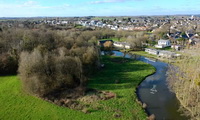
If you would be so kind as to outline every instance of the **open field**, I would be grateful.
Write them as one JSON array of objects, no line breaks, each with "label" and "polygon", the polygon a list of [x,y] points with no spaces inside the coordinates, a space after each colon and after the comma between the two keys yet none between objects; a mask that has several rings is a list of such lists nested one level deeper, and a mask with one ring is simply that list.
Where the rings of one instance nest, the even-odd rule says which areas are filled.
[{"label": "open field", "polygon": [[[144,51],[131,51],[130,53],[143,56],[146,57],[155,59],[168,63],[174,64],[175,60],[177,62],[182,60],[180,59],[169,59],[156,56],[158,55],[153,55],[148,53]],[[179,54],[181,53],[176,51],[177,54]]]},{"label": "open field", "polygon": [[123,58],[116,58],[104,57],[103,60],[105,64],[105,68],[101,70],[95,75],[90,79],[88,87],[93,88],[100,90],[109,91],[115,92],[117,96],[116,98],[104,101],[100,101],[92,104],[98,108],[98,109],[91,108],[90,113],[86,114],[82,112],[69,109],[68,108],[60,107],[42,100],[36,97],[25,94],[21,88],[21,82],[17,76],[6,76],[0,77],[0,120],[25,119],[50,119],[54,120],[58,119],[71,120],[107,120],[114,119],[116,114],[121,116],[117,119],[129,120],[136,119],[142,120],[146,119],[146,115],[144,111],[138,103],[136,103],[136,97],[135,90],[138,84],[148,75],[154,72],[156,70],[152,66],[145,63],[139,61],[127,60],[129,62],[121,63],[118,62]]},{"label": "open field", "polygon": [[121,42],[126,40],[123,38],[117,39],[119,38],[112,37],[114,38],[102,39],[100,40],[112,40],[116,42],[122,41]]},{"label": "open field", "polygon": [[130,51],[130,53],[143,56],[151,58],[153,58],[157,59],[158,57],[156,55],[148,54],[147,52],[143,51]]},{"label": "open field", "polygon": [[150,48],[160,50],[173,51],[174,51],[174,49],[170,47],[161,48],[157,48],[152,46],[147,46],[147,48]]}]

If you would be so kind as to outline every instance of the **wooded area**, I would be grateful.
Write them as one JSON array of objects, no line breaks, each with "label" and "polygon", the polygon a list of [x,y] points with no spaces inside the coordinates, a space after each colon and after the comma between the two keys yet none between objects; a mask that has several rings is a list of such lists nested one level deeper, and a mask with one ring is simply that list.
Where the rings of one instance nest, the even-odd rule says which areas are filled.
[{"label": "wooded area", "polygon": [[9,28],[3,30],[0,34],[0,47],[1,51],[0,62],[0,75],[12,74],[16,74],[18,69],[20,78],[23,82],[23,86],[27,92],[41,96],[42,96],[51,92],[55,90],[60,89],[64,87],[70,88],[83,87],[86,85],[87,79],[90,74],[96,71],[100,64],[99,54],[100,52],[98,47],[96,46],[97,42],[94,32],[80,31],[71,30],[67,31],[63,31],[40,29],[20,29],[22,28],[10,29]]}]

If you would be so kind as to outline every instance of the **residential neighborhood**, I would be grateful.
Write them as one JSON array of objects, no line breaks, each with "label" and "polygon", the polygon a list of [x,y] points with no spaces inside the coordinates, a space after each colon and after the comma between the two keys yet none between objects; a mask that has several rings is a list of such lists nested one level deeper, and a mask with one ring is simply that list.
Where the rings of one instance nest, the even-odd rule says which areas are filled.
[{"label": "residential neighborhood", "polygon": [[72,26],[70,25],[81,26],[86,28],[99,29],[108,29],[116,31],[128,31],[143,32],[147,32],[149,37],[153,37],[155,35],[161,37],[159,38],[152,38],[155,40],[153,41],[164,40],[169,40],[167,41],[160,41],[156,46],[157,48],[161,48],[169,46],[173,46],[173,48],[176,44],[176,49],[182,48],[179,46],[187,46],[186,44],[196,45],[196,44],[200,43],[200,17],[192,15],[193,16],[166,16],[160,17],[162,16],[152,17],[112,17],[108,18],[104,17],[100,18],[91,16],[87,17],[62,18],[47,18],[41,19],[37,21],[33,21],[35,25],[36,24],[44,24],[56,26],[63,26],[62,28],[65,26]]}]

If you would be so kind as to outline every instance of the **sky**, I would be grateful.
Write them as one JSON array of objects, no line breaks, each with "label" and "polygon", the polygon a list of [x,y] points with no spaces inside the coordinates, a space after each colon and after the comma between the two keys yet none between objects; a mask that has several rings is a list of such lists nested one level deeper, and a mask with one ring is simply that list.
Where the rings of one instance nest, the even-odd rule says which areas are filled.
[{"label": "sky", "polygon": [[0,0],[0,17],[49,17],[57,17],[80,16],[133,16],[148,15],[146,16],[155,15],[166,15],[189,14],[200,14],[200,0]]}]

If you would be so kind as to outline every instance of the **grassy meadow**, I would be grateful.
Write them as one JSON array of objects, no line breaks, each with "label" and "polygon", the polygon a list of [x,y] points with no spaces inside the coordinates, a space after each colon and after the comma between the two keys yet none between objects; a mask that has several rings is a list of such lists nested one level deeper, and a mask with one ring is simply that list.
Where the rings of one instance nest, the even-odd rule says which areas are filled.
[{"label": "grassy meadow", "polygon": [[100,101],[93,103],[92,107],[90,110],[91,113],[86,114],[80,111],[73,110],[55,105],[42,100],[42,99],[29,95],[24,92],[21,87],[21,82],[17,76],[4,76],[0,77],[0,120],[23,120],[21,119],[28,120],[36,120],[34,119],[49,120],[109,120],[113,119],[132,120],[146,120],[146,114],[139,104],[136,101],[136,97],[135,90],[138,85],[147,75],[152,74],[155,70],[155,68],[148,64],[138,61],[131,60],[127,60],[128,62],[123,63],[119,62],[123,58],[109,57],[103,57],[103,61],[105,64],[105,68],[101,69],[99,72],[92,76],[88,83],[88,88],[94,88],[99,90],[110,91],[116,93],[117,97],[109,100],[104,101]]},{"label": "grassy meadow", "polygon": [[116,42],[123,41],[125,41],[125,38],[121,38],[119,39],[115,37],[111,38],[105,39],[100,39],[103,40],[112,40]]},{"label": "grassy meadow", "polygon": [[157,59],[158,58],[157,55],[153,55],[148,53],[144,51],[131,51],[130,53],[143,56],[150,58],[154,58]]}]

